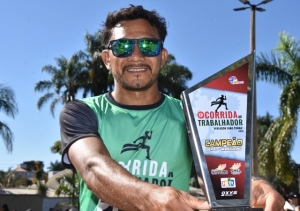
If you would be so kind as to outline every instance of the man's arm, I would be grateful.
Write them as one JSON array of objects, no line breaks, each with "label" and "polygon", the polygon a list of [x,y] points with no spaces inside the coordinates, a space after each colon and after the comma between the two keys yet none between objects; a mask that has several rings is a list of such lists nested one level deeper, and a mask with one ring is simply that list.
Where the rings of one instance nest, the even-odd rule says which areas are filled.
[{"label": "man's arm", "polygon": [[93,193],[103,201],[113,206],[123,210],[147,210],[151,211],[164,210],[187,210],[191,211],[193,209],[209,209],[208,203],[195,197],[194,197],[187,193],[170,187],[160,187],[156,185],[147,183],[140,180],[133,176],[125,169],[111,158],[103,142],[98,137],[89,137],[78,140],[71,145],[68,150],[68,155],[71,162],[82,177],[88,188],[93,191]]},{"label": "man's arm", "polygon": [[161,187],[143,182],[130,174],[129,172],[111,158],[107,149],[101,139],[101,135],[98,133],[99,123],[94,111],[86,104],[81,101],[74,100],[66,104],[62,110],[60,116],[60,123],[62,142],[63,147],[62,162],[69,167],[75,167],[78,172],[89,189],[99,198],[109,204],[124,210],[174,210],[181,207],[185,210],[208,208],[207,203],[197,199],[186,193],[170,187]]}]

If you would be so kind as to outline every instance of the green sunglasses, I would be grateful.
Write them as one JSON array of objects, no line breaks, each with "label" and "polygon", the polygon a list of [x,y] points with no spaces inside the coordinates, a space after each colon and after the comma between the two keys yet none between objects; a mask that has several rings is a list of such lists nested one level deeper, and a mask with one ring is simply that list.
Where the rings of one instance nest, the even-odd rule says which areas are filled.
[{"label": "green sunglasses", "polygon": [[130,56],[133,52],[135,43],[136,44],[137,44],[141,53],[145,56],[148,57],[152,57],[157,56],[160,52],[163,45],[163,43],[161,40],[153,38],[130,39],[129,39],[125,38],[123,39],[113,40],[108,43],[108,45],[106,45],[106,49],[111,49],[114,56],[121,58],[124,58]]}]

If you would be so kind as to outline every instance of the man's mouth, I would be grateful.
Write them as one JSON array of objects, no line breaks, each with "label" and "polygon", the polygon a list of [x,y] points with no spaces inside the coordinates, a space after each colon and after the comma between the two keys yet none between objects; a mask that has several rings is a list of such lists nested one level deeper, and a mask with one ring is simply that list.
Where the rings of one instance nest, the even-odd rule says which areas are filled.
[{"label": "man's mouth", "polygon": [[123,67],[123,72],[127,71],[130,72],[143,72],[149,70],[151,71],[151,67],[148,65],[128,65]]},{"label": "man's mouth", "polygon": [[130,72],[138,72],[145,71],[148,69],[146,68],[128,68],[127,71]]}]

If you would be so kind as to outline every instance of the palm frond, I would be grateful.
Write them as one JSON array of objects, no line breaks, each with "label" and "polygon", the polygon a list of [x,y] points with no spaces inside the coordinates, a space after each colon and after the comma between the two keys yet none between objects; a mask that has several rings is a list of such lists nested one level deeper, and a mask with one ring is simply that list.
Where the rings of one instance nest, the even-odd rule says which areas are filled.
[{"label": "palm frond", "polygon": [[86,50],[90,53],[88,54],[93,55],[97,52],[101,52],[104,48],[104,46],[101,35],[99,32],[97,32],[93,35],[92,35],[87,32],[85,32],[85,34],[84,39],[87,47]]},{"label": "palm frond", "polygon": [[50,106],[50,110],[54,118],[54,113],[55,107],[59,101],[62,101],[62,97],[60,96],[59,96],[53,100]]},{"label": "palm frond", "polygon": [[37,109],[40,110],[45,103],[54,96],[54,93],[46,93],[44,96],[40,97],[37,103]]},{"label": "palm frond", "polygon": [[274,157],[275,165],[276,175],[280,180],[285,181],[286,185],[291,183],[293,179],[293,175],[290,163],[290,154],[296,133],[296,123],[298,119],[296,116],[296,118],[292,117],[280,117],[280,121],[282,121],[282,126],[279,134],[278,135],[274,144],[274,153],[277,155]]},{"label": "palm frond", "polygon": [[274,150],[274,142],[280,131],[282,126],[282,120],[281,122],[279,118],[276,118],[271,124],[268,129],[263,138],[260,142],[258,150],[259,170],[261,174],[261,175],[266,176],[275,175],[276,169],[275,171],[274,160],[275,155]]},{"label": "palm frond", "polygon": [[192,78],[192,74],[188,68],[177,63],[176,64],[175,57],[171,54],[169,54],[167,60],[166,64],[161,68],[158,79],[158,86],[160,91],[166,94],[168,94],[176,98],[180,98],[180,96],[181,92],[185,90],[187,88],[186,83],[186,82]]},{"label": "palm frond", "polygon": [[9,127],[4,123],[0,121],[0,135],[1,135],[5,145],[8,152],[11,153],[13,149],[13,134]]},{"label": "palm frond", "polygon": [[300,105],[300,84],[293,81],[293,82],[285,87],[282,91],[280,97],[280,101],[279,107],[281,115],[294,117],[298,116],[298,112]]},{"label": "palm frond", "polygon": [[13,118],[15,117],[15,116],[18,112],[18,108],[17,104],[15,100],[15,96],[14,92],[10,87],[6,86],[5,85],[0,83],[0,111],[4,111],[5,114]]},{"label": "palm frond", "polygon": [[256,58],[256,74],[257,80],[259,80],[269,82],[279,86],[279,87],[283,87],[289,84],[293,79],[292,75],[282,66],[274,51],[272,51],[270,55],[265,54],[261,52],[261,56]]},{"label": "palm frond", "polygon": [[37,82],[35,86],[34,91],[37,92],[37,91],[42,92],[46,90],[48,91],[49,90],[52,88],[53,84],[51,81],[47,80],[45,80]]},{"label": "palm frond", "polygon": [[45,65],[47,66],[42,67],[42,72],[46,72],[50,74],[51,75],[55,74],[58,70],[55,66],[49,65]]},{"label": "palm frond", "polygon": [[61,68],[59,69],[62,69],[67,66],[68,61],[64,56],[60,56],[62,57],[55,58],[57,66]]},{"label": "palm frond", "polygon": [[282,62],[291,73],[292,74],[299,74],[298,69],[294,67],[295,65],[299,64],[300,57],[299,56],[300,47],[299,46],[299,41],[287,33],[279,33],[279,38],[280,38],[278,46],[274,49],[281,55],[281,60]]}]

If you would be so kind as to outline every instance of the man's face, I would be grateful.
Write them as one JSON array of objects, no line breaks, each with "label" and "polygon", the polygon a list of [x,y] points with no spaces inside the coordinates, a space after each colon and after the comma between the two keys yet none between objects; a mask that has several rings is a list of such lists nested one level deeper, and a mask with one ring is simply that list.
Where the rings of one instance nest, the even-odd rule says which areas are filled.
[{"label": "man's face", "polygon": [[[111,50],[104,50],[102,53],[102,58],[108,70],[112,71],[115,81],[115,87],[122,88],[127,90],[138,91],[142,91],[147,89],[157,83],[157,79],[160,69],[164,64],[167,58],[168,52],[164,49],[162,49],[159,55],[154,57],[145,57],[140,51],[136,43],[133,52],[130,56],[123,58],[119,58],[114,56]],[[115,40],[123,38],[137,39],[144,38],[155,38],[159,39],[158,31],[155,27],[151,26],[149,22],[145,20],[141,19],[129,21],[124,21],[113,29],[112,38],[111,36],[110,40]]]},{"label": "man's face", "polygon": [[298,205],[298,198],[294,197],[293,198],[289,198],[290,203],[292,203],[294,205]]}]

